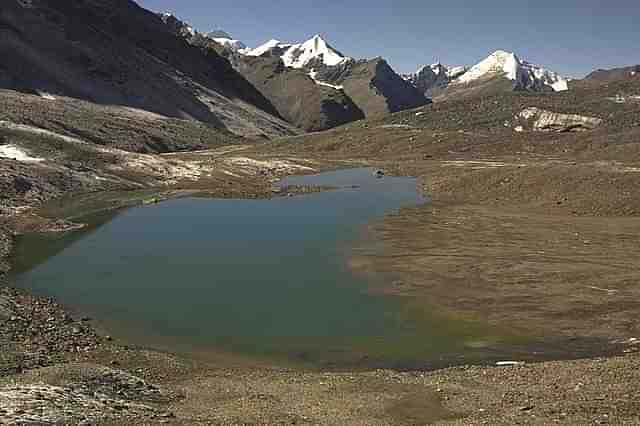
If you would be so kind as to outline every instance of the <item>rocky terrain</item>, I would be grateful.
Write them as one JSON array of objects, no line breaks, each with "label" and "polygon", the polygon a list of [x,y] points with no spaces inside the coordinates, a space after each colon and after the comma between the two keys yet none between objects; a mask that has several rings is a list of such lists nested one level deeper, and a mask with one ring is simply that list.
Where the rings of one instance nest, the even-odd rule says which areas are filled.
[{"label": "rocky terrain", "polygon": [[467,66],[455,67],[451,69],[439,63],[435,64],[423,66],[414,73],[401,76],[409,82],[428,98],[433,98],[439,95],[448,87],[450,83],[468,70]]},{"label": "rocky terrain", "polygon": [[279,58],[269,57],[239,57],[237,61],[237,69],[272,102],[282,117],[297,127],[307,131],[317,131],[324,130],[365,118],[364,113],[343,90],[338,90],[330,86],[325,86],[317,83],[305,72],[297,69],[285,67],[283,62]]},{"label": "rocky terrain", "polygon": [[[634,424],[638,422],[638,310],[635,282],[638,275],[636,245],[640,205],[633,195],[640,176],[640,108],[635,102],[616,102],[616,95],[634,96],[640,89],[635,80],[598,84],[576,82],[572,91],[549,95],[507,93],[436,103],[389,116],[345,125],[332,131],[283,139],[267,145],[225,145],[203,142],[209,150],[157,155],[165,150],[147,144],[142,132],[134,148],[88,124],[83,133],[65,128],[37,109],[46,99],[6,93],[9,100],[31,102],[30,125],[5,121],[2,127],[2,251],[7,256],[11,249],[11,234],[25,230],[67,230],[71,223],[42,217],[43,213],[84,210],[203,190],[217,196],[271,196],[270,178],[289,173],[305,173],[346,164],[372,164],[389,172],[419,176],[423,192],[433,198],[433,204],[403,210],[372,226],[371,235],[384,242],[383,251],[376,245],[353,248],[353,268],[370,273],[392,273],[399,278],[383,288],[371,289],[421,300],[448,315],[469,315],[492,326],[510,323],[520,331],[542,336],[536,353],[525,352],[516,361],[615,354],[619,357],[523,364],[519,362],[502,367],[459,367],[431,372],[319,372],[284,369],[226,356],[198,361],[128,346],[100,332],[91,319],[67,311],[54,302],[5,288],[0,295],[2,354],[0,387],[1,421],[127,424],[131,422],[185,424],[289,423],[308,424],[581,424]],[[173,123],[177,136],[194,131],[192,122],[164,119],[139,126],[155,132]],[[522,113],[533,108],[545,114],[552,131],[536,131],[534,122],[522,122]],[[35,209],[31,208],[69,193],[79,194],[59,208]],[[110,198],[96,191],[128,188],[128,199]],[[576,133],[568,118],[595,125]],[[110,123],[128,118],[120,109]],[[80,103],[79,116],[93,110]],[[16,108],[11,120],[20,121]]]},{"label": "rocky terrain", "polygon": [[[513,82],[499,73],[480,78],[458,95],[427,104],[420,93],[398,77],[384,60],[343,61],[310,74],[306,67],[288,67],[276,54],[243,58],[252,71],[225,59],[223,34],[209,36],[217,46],[186,42],[193,33],[181,24],[172,29],[166,20],[127,1],[59,2],[40,0],[7,0],[0,5],[0,287],[0,424],[322,424],[385,425],[640,424],[638,257],[640,200],[635,193],[640,181],[640,83],[634,68],[596,72],[584,80],[569,82],[570,91],[513,91]],[[368,238],[353,249],[349,263],[356,273],[392,274],[395,280],[374,286],[371,291],[404,297],[445,316],[470,318],[488,327],[507,327],[536,338],[517,358],[492,366],[460,366],[434,371],[317,371],[271,365],[229,354],[187,357],[145,348],[109,335],[91,318],[53,301],[11,288],[11,266],[18,264],[12,238],[25,232],[67,232],[84,225],[73,221],[82,214],[191,194],[241,198],[269,197],[316,191],[322,188],[293,187],[275,191],[271,183],[280,176],[367,164],[394,174],[418,176],[420,189],[433,202],[401,210],[370,226]],[[301,100],[277,88],[287,83],[306,93],[309,103],[291,107]],[[291,123],[305,129],[337,128],[303,136]],[[306,54],[299,45],[293,63]],[[255,140],[279,137],[268,145]],[[343,121],[339,107],[351,116]]]},{"label": "rocky terrain", "polygon": [[109,1],[63,2],[43,0],[7,0],[0,5],[0,88],[39,95],[54,102],[58,95],[86,100],[96,104],[134,108],[169,117],[196,120],[213,128],[252,137],[279,136],[296,132],[279,118],[272,104],[230,66],[227,60],[212,51],[205,54],[174,35],[156,15],[140,7],[132,1]]},{"label": "rocky terrain", "polygon": [[342,87],[344,91],[364,113],[367,118],[377,118],[396,112],[421,106],[430,103],[425,97],[410,84],[401,78],[389,65],[383,58],[375,58],[370,60],[348,61],[337,66],[320,70],[317,75],[318,79]]}]

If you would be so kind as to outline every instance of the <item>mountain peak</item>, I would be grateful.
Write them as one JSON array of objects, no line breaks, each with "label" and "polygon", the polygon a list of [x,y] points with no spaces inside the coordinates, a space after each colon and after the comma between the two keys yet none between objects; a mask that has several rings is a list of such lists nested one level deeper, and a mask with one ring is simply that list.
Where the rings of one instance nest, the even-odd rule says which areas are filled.
[{"label": "mountain peak", "polygon": [[279,48],[284,49],[289,48],[292,44],[287,44],[275,39],[272,39],[255,48],[251,49],[244,49],[241,53],[247,56],[261,56],[268,52],[272,51],[274,49]]},{"label": "mountain peak", "polygon": [[320,35],[316,35],[302,44],[293,45],[283,54],[282,58],[286,66],[294,68],[303,68],[313,62],[328,66],[334,66],[343,62],[347,59],[344,55],[334,48]]},{"label": "mountain peak", "polygon": [[316,34],[305,42],[298,44],[293,44],[283,43],[277,40],[273,39],[253,49],[244,49],[241,53],[250,56],[261,56],[267,52],[277,50],[276,54],[280,56],[286,66],[293,68],[309,68],[318,65],[334,66],[343,63],[348,58],[330,45],[322,35]]},{"label": "mountain peak", "polygon": [[506,51],[506,50],[499,49],[495,51],[489,56],[498,57],[505,57],[515,55],[513,52]]},{"label": "mountain peak", "polygon": [[567,80],[556,73],[519,59],[515,53],[502,50],[496,50],[486,58],[472,67],[466,72],[456,79],[453,83],[468,83],[477,80],[486,76],[504,74],[506,78],[515,82],[516,85],[522,88],[529,88],[538,89],[546,86],[550,87],[555,91],[563,91],[568,89]]}]

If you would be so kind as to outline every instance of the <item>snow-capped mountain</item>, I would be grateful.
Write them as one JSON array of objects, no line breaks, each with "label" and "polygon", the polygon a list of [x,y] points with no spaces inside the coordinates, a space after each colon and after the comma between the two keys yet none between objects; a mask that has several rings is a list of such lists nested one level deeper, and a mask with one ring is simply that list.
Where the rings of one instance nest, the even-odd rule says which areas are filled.
[{"label": "snow-capped mountain", "polygon": [[563,91],[568,90],[568,81],[557,73],[548,70],[520,59],[515,53],[498,50],[477,64],[469,68],[464,66],[448,68],[439,63],[422,67],[415,73],[402,76],[428,97],[434,97],[444,93],[448,87],[464,90],[465,85],[473,86],[477,82],[481,82],[496,76],[503,76],[512,82],[515,89],[528,90],[541,90],[548,88],[554,91]]},{"label": "snow-capped mountain", "polygon": [[568,81],[555,72],[547,70],[541,67],[519,59],[515,53],[498,50],[479,63],[475,65],[456,79],[452,81],[452,84],[467,84],[482,78],[503,73],[507,79],[514,81],[517,88],[538,90],[548,87],[556,91],[564,91],[568,90]]},{"label": "snow-capped mountain", "polygon": [[272,39],[261,45],[257,47],[252,49],[250,48],[244,49],[241,53],[248,56],[261,56],[267,53],[272,51],[279,50],[283,52],[292,46],[292,44],[283,43],[278,40]]},{"label": "snow-capped mountain", "polygon": [[221,45],[230,49],[233,51],[241,51],[247,48],[245,44],[240,41],[235,39],[230,35],[226,32],[221,30],[215,30],[206,34],[206,38],[207,37]]},{"label": "snow-capped mountain", "polygon": [[412,74],[405,74],[402,77],[416,87],[421,93],[424,93],[428,97],[432,97],[437,89],[443,89],[450,83],[449,71],[447,67],[439,63],[435,63],[437,64],[425,65],[419,68],[418,71]]},{"label": "snow-capped mountain", "polygon": [[408,81],[429,98],[439,95],[449,84],[453,80],[459,77],[466,72],[469,68],[465,66],[459,66],[450,68],[440,63],[437,63],[429,65],[425,65],[420,68],[414,73],[401,76]]},{"label": "snow-capped mountain", "polygon": [[350,59],[331,46],[320,35],[316,35],[302,44],[283,43],[277,40],[271,40],[260,46],[253,49],[245,49],[241,53],[250,56],[261,56],[268,52],[280,57],[284,61],[285,66],[293,68],[312,68],[320,65],[329,66],[336,66]]}]

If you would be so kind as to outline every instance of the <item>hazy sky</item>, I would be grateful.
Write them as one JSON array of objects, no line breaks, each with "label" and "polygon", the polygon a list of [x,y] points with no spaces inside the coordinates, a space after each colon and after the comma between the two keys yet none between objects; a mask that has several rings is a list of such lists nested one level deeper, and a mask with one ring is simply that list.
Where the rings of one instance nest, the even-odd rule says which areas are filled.
[{"label": "hazy sky", "polygon": [[398,72],[414,71],[419,65],[438,61],[450,65],[474,64],[496,49],[514,51],[521,57],[572,77],[581,77],[596,68],[607,68],[640,63],[640,0],[479,0],[472,1],[456,0],[404,0],[400,2],[375,0],[281,0],[277,1],[255,0],[235,1],[213,0],[138,0],[142,6],[155,11],[170,11],[203,32],[215,29],[223,29],[249,46],[254,47],[272,38],[283,41],[302,42],[319,32],[330,44],[346,55],[358,58],[384,56]]}]

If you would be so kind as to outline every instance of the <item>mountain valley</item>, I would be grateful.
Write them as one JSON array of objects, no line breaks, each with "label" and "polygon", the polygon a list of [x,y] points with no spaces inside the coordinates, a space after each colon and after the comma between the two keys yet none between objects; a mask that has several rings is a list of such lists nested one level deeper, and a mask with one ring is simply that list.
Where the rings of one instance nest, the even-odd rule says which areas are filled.
[{"label": "mountain valley", "polygon": [[[500,49],[473,66],[426,65],[413,74],[400,75],[385,58],[353,59],[319,35],[297,44],[272,40],[253,49],[223,30],[203,33],[171,14],[151,12],[128,0],[4,0],[0,5],[0,424],[285,424],[384,425],[637,424],[640,420],[640,299],[638,258],[640,254],[640,65],[595,71],[582,79],[569,79]],[[359,238],[333,253],[343,271],[369,284],[364,295],[405,302],[402,320],[435,321],[445,333],[454,324],[468,324],[461,346],[423,362],[421,369],[381,363],[368,351],[324,349],[334,358],[349,362],[309,366],[309,354],[298,350],[289,364],[224,350],[175,351],[180,336],[166,336],[166,346],[146,346],[147,342],[115,333],[90,310],[15,286],[26,260],[39,266],[84,240],[90,248],[99,232],[119,222],[122,213],[158,220],[166,200],[289,201],[296,206],[334,194],[357,197],[362,188],[309,185],[278,186],[285,177],[365,167],[372,186],[399,175],[416,178],[416,195],[430,202],[398,208],[354,232]],[[116,251],[113,258],[129,264],[158,249],[140,242],[171,235],[171,231],[155,228],[136,240],[146,226],[128,228],[127,253]],[[176,287],[188,289],[194,267],[187,255],[159,259],[177,274]],[[18,247],[35,233],[53,246],[24,255]],[[259,275],[268,268],[241,256],[228,264]],[[302,236],[292,218],[280,236],[284,244],[298,242]],[[204,241],[205,230],[187,217],[169,216]],[[340,205],[309,209],[308,216],[340,217]],[[265,244],[259,222],[246,227],[255,237],[239,244]],[[374,338],[375,347],[392,358],[403,349]],[[125,294],[134,295],[137,278],[112,284]],[[303,268],[292,256],[277,266],[279,272]],[[150,311],[161,289],[141,294]],[[309,242],[307,256],[334,259]],[[216,264],[205,264],[208,279],[217,282]],[[206,335],[212,323],[203,321],[198,332]],[[296,279],[291,289],[304,289],[305,279]],[[274,324],[268,317],[259,318],[266,330]],[[247,315],[246,306],[235,306],[237,316]],[[200,302],[214,311],[214,297]],[[265,274],[260,286],[277,284]],[[228,215],[237,225],[243,213]],[[331,302],[317,310],[332,313]],[[364,197],[359,209],[372,209]],[[134,336],[136,324],[123,324]],[[277,256],[278,245],[264,249]],[[268,295],[253,302],[267,304]]]}]

